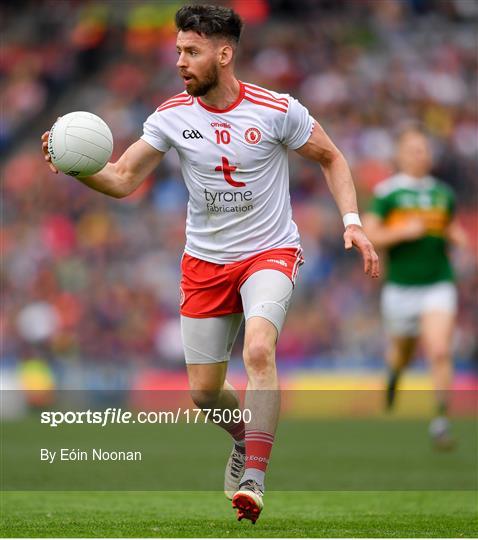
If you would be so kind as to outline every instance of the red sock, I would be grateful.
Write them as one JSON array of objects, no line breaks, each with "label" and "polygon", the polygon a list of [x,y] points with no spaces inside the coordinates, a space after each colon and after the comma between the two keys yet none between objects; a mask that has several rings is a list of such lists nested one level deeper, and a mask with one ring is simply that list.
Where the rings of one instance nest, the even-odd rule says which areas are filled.
[{"label": "red sock", "polygon": [[246,448],[246,468],[253,468],[265,471],[267,467],[274,440],[274,435],[266,432],[255,430],[246,430],[245,434]]}]

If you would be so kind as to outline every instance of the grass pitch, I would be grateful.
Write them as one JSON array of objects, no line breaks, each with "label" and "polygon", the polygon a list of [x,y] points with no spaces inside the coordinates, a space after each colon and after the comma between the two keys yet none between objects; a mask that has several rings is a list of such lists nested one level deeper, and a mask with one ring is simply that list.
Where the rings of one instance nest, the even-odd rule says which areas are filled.
[{"label": "grass pitch", "polygon": [[10,492],[2,496],[2,525],[0,531],[3,537],[277,537],[476,537],[478,532],[478,496],[472,492],[270,492],[266,495],[264,511],[255,526],[248,521],[237,522],[230,504],[220,492]]}]

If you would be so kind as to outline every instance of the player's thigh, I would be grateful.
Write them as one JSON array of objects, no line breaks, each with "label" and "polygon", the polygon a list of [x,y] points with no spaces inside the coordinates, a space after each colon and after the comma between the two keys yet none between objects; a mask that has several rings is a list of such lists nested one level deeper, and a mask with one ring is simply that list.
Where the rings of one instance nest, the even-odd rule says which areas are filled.
[{"label": "player's thigh", "polygon": [[186,364],[189,365],[206,365],[227,362],[230,358],[231,352],[240,327],[243,319],[242,313],[236,313],[223,316],[204,318],[194,318],[181,315],[181,332]]},{"label": "player's thigh", "polygon": [[[246,341],[252,333],[263,333],[267,336],[274,336],[274,343],[282,329],[286,316],[290,300],[293,290],[293,285],[290,279],[283,273],[277,270],[265,269],[257,271],[253,274],[245,281],[240,290],[246,323]],[[253,322],[253,319],[258,317],[264,320],[271,324],[265,324],[259,321]]]},{"label": "player's thigh", "polygon": [[435,358],[442,358],[449,357],[451,353],[453,333],[455,324],[455,313],[447,311],[427,311],[422,315],[421,326],[421,335],[426,357],[432,360]]},{"label": "player's thigh", "polygon": [[181,330],[189,383],[193,398],[198,404],[206,405],[210,402],[214,402],[224,385],[227,369],[227,364],[242,321],[242,314],[231,314],[226,316],[200,319],[181,316]]},{"label": "player's thigh", "polygon": [[402,335],[391,335],[389,339],[386,358],[389,365],[393,368],[403,368],[409,363],[415,351],[417,342],[418,340],[416,336]]},{"label": "player's thigh", "polygon": [[449,356],[451,352],[451,347],[455,323],[457,304],[457,294],[456,287],[451,283],[439,283],[429,287],[424,303],[423,310],[421,314],[421,333],[422,341],[427,357],[438,358]]}]

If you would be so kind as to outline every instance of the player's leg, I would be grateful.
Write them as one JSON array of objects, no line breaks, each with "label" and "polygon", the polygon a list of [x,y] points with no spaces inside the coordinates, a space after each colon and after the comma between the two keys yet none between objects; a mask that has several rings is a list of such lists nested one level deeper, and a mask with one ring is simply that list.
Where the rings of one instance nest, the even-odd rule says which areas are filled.
[{"label": "player's leg", "polygon": [[432,378],[434,387],[436,392],[437,406],[437,413],[440,415],[446,415],[448,411],[449,391],[452,382],[453,368],[451,349],[451,344],[453,333],[455,317],[453,313],[435,311],[424,313],[422,317],[422,338],[425,354],[430,364]]},{"label": "player's leg", "polygon": [[413,357],[419,332],[419,318],[421,298],[421,293],[418,288],[403,287],[392,284],[388,284],[383,288],[381,300],[381,311],[388,337],[388,343],[385,357],[388,371],[386,385],[386,409],[390,410],[395,402],[397,388],[401,375]]},{"label": "player's leg", "polygon": [[233,388],[225,379],[227,370],[227,364],[230,358],[231,351],[242,322],[242,314],[231,314],[226,316],[205,318],[197,318],[181,316],[181,332],[192,398],[197,405],[203,408],[222,403],[226,406],[237,403],[237,397]]},{"label": "player's leg", "polygon": [[403,371],[411,361],[416,347],[417,339],[415,336],[410,336],[392,335],[390,337],[386,352],[386,360],[388,368],[388,375],[386,393],[386,407],[389,411],[394,406],[398,382]]},{"label": "player's leg", "polygon": [[246,518],[255,522],[263,507],[262,497],[264,490],[264,478],[274,439],[280,410],[280,393],[275,360],[276,342],[284,322],[293,287],[289,278],[280,271],[267,269],[258,271],[248,278],[240,289],[246,322],[244,345],[244,362],[248,377],[248,382],[244,407],[251,411],[251,422],[246,425],[246,467],[239,491],[234,495],[233,504],[238,510],[238,519]]},{"label": "player's leg", "polygon": [[[200,318],[181,317],[181,329],[192,401],[201,409],[214,409],[234,411],[240,408],[239,400],[234,388],[226,379],[227,367],[233,345],[242,322],[242,314],[233,314],[222,317]],[[242,419],[236,420],[237,416],[232,414],[224,415],[222,422],[215,422],[232,436],[234,445],[226,467],[224,488],[226,496],[231,499],[238,486],[244,470],[245,462],[245,440],[244,423]]]},{"label": "player's leg", "polygon": [[452,347],[452,341],[455,322],[456,300],[456,292],[453,285],[444,284],[444,286],[436,286],[434,292],[431,293],[427,308],[422,315],[421,322],[421,332],[424,351],[430,367],[437,403],[436,415],[430,426],[430,434],[436,447],[440,449],[450,449],[455,444],[450,433],[450,425],[447,417],[453,374]]}]

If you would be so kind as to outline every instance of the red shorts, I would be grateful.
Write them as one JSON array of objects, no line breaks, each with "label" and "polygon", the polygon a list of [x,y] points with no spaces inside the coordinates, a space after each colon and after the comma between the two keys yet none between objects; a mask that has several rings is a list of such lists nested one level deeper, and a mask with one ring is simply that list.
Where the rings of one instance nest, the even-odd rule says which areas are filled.
[{"label": "red shorts", "polygon": [[294,283],[297,275],[298,269],[304,262],[301,248],[278,248],[263,252],[241,261],[227,264],[218,264],[209,262],[196,258],[185,253],[182,259],[181,266],[182,274],[180,286],[181,301],[180,306],[180,313],[186,317],[201,318],[214,317],[243,312],[242,301],[239,291],[243,284],[251,275],[260,270],[269,269],[281,271]]}]

